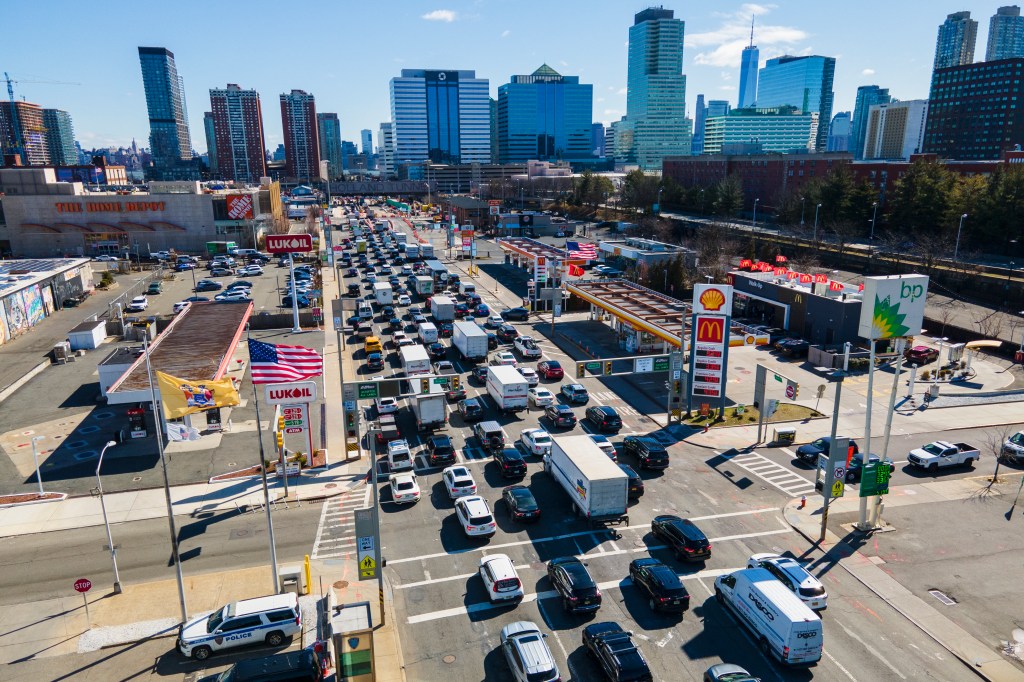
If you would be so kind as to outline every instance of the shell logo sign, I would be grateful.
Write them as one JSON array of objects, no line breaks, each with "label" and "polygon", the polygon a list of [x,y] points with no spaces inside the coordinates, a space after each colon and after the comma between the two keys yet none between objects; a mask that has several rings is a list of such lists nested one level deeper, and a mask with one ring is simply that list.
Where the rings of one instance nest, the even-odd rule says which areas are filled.
[{"label": "shell logo sign", "polygon": [[732,308],[732,286],[717,284],[699,284],[694,287],[693,314],[716,313],[722,315],[730,315]]}]

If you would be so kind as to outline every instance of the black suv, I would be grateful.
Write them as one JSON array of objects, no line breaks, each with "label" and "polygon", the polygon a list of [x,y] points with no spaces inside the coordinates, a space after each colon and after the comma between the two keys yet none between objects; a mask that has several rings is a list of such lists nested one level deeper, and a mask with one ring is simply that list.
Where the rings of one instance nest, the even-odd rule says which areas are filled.
[{"label": "black suv", "polygon": [[623,631],[616,622],[602,622],[589,625],[583,630],[582,641],[588,652],[598,660],[607,679],[613,682],[650,682],[654,679],[647,662],[643,655],[633,642],[629,633]]},{"label": "black suv", "polygon": [[447,346],[439,342],[431,343],[427,348],[427,353],[431,360],[442,360],[447,358]]},{"label": "black suv", "polygon": [[512,519],[517,521],[528,522],[534,522],[540,519],[541,511],[536,499],[528,487],[524,485],[514,485],[503,489],[502,498]]},{"label": "black suv", "polygon": [[527,472],[527,466],[522,454],[517,448],[494,448],[492,451],[492,457],[497,465],[502,476],[506,478],[521,478],[525,476]]},{"label": "black suv", "polygon": [[662,444],[650,437],[628,436],[623,440],[623,451],[637,458],[641,469],[666,469],[669,465],[669,454]]},{"label": "black suv", "polygon": [[644,494],[645,489],[643,480],[636,471],[626,464],[618,464],[619,468],[628,476],[628,499],[633,500],[639,499]]},{"label": "black suv", "polygon": [[683,612],[689,609],[690,595],[679,579],[675,571],[656,559],[650,558],[634,559],[629,566],[629,575],[634,585],[647,594],[650,608],[655,611],[676,612]]},{"label": "black suv", "polygon": [[513,325],[503,324],[497,329],[496,333],[497,339],[503,342],[511,342],[520,335]]},{"label": "black suv", "polygon": [[372,352],[367,355],[366,364],[367,368],[371,370],[379,370],[384,368],[384,362],[382,354],[379,352]]},{"label": "black suv", "polygon": [[529,311],[522,307],[508,309],[503,310],[500,314],[503,319],[511,321],[529,321]]},{"label": "black suv", "polygon": [[672,515],[661,515],[654,518],[651,525],[652,532],[655,537],[666,542],[674,552],[678,559],[686,561],[704,561],[711,558],[711,544],[706,536],[692,521]]},{"label": "black suv", "polygon": [[476,398],[467,398],[459,402],[457,408],[464,421],[468,422],[481,419],[484,415],[484,410],[480,400]]},{"label": "black suv", "polygon": [[326,663],[323,659],[323,655],[312,648],[239,661],[226,671],[226,676],[217,679],[262,682],[294,681],[303,682],[315,682],[324,679],[322,670]]},{"label": "black suv", "polygon": [[598,432],[618,432],[622,427],[622,422],[621,418],[613,407],[607,406],[590,406],[585,413],[585,418],[592,423]]},{"label": "black suv", "polygon": [[602,600],[601,593],[596,583],[591,576],[584,563],[574,556],[551,559],[547,566],[547,575],[556,591],[561,596],[564,609],[569,613],[590,612],[596,611],[600,608]]},{"label": "black suv", "polygon": [[448,465],[456,463],[456,452],[451,437],[446,435],[433,435],[427,441],[428,456],[427,454],[428,463],[432,466],[439,465]]}]

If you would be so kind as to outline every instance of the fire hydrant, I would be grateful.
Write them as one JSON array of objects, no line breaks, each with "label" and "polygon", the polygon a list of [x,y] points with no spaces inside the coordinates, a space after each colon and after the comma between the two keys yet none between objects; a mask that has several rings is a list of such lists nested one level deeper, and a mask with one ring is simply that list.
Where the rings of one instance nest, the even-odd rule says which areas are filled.
[{"label": "fire hydrant", "polygon": [[799,509],[804,509],[806,505],[806,495],[802,495],[800,500]]}]

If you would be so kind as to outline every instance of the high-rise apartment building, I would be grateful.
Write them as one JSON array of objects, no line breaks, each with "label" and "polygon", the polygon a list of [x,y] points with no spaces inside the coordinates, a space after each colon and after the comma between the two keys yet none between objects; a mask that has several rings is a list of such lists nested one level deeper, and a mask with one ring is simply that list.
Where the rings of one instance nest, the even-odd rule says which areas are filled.
[{"label": "high-rise apartment building", "polygon": [[75,147],[74,132],[71,116],[68,112],[57,109],[43,109],[43,122],[46,129],[46,133],[50,163],[56,165],[77,165],[77,152]]},{"label": "high-rise apartment building", "polygon": [[261,177],[266,176],[265,143],[260,97],[256,91],[243,89],[236,84],[228,84],[224,89],[210,89],[211,108],[213,117],[218,170],[223,179],[253,184],[257,184]]},{"label": "high-rise apartment building", "polygon": [[996,14],[991,17],[990,22],[985,61],[993,61],[1024,56],[1024,19],[1021,15],[1019,6],[1005,6],[997,9]]},{"label": "high-rise apartment building", "polygon": [[816,151],[825,151],[827,144],[827,122],[831,120],[834,96],[833,89],[835,58],[814,55],[802,56],[791,56],[787,55],[768,60],[759,75],[756,105],[758,109],[792,106],[804,113],[817,113],[819,122],[825,122],[819,126],[814,147]]},{"label": "high-rise apartment building", "polygon": [[850,150],[850,145],[852,125],[852,116],[850,112],[839,112],[833,117],[828,129],[827,147],[826,152],[845,152]]},{"label": "high-rise apartment building", "polygon": [[390,103],[396,151],[395,165],[429,161],[440,164],[489,163],[491,156],[491,147],[489,83],[487,79],[477,78],[475,71],[465,70],[442,71],[413,69],[403,69],[400,76],[390,80]]},{"label": "high-rise apartment building", "polygon": [[177,71],[173,52],[161,47],[139,47],[138,49],[150,126],[150,152],[153,163],[153,177],[159,178],[169,174],[171,169],[192,158],[192,149],[181,79]]},{"label": "high-rise apartment building", "polygon": [[708,117],[705,124],[703,154],[748,154],[806,152],[814,146],[818,115],[796,112],[791,106],[773,109],[747,109],[735,110],[724,116]]},{"label": "high-rise apartment building", "polygon": [[1000,159],[1004,152],[1024,144],[1024,57],[936,69],[933,73],[929,99],[923,152],[937,154],[947,159],[964,160]]},{"label": "high-rise apartment building", "polygon": [[512,163],[530,160],[553,161],[561,160],[576,161],[592,158],[593,147],[591,143],[592,130],[593,85],[581,84],[577,76],[563,76],[544,63],[530,75],[513,75],[510,82],[499,87],[497,108],[499,163]]},{"label": "high-rise apartment building", "polygon": [[393,123],[389,122],[382,122],[379,127],[377,144],[379,152],[378,167],[383,178],[395,174],[395,141],[393,131]]},{"label": "high-rise apartment building", "polygon": [[219,176],[217,161],[216,140],[213,112],[204,112],[204,131],[207,147],[207,156],[210,176],[215,178]]},{"label": "high-rise apartment building", "polygon": [[286,154],[286,174],[290,177],[305,180],[313,179],[319,177],[319,164],[320,158],[315,100],[313,95],[301,90],[292,90],[289,94],[280,94],[280,104]]},{"label": "high-rise apartment building", "polygon": [[0,104],[0,145],[6,154],[12,149],[21,154],[21,165],[47,165],[51,163],[49,146],[43,110],[38,104],[15,100],[13,103],[6,101]]},{"label": "high-rise apartment building", "polygon": [[682,73],[685,24],[682,20],[674,18],[674,11],[658,7],[645,9],[634,16],[634,23],[629,29],[627,87],[627,111],[625,119],[617,126],[616,159],[620,161],[619,152],[629,142],[629,157],[621,161],[634,162],[642,169],[661,169],[663,157],[690,154],[692,141],[692,122],[686,117],[685,104],[686,77]]},{"label": "high-rise apartment building", "polygon": [[877,104],[884,104],[891,101],[889,90],[875,85],[858,86],[852,122],[850,147],[855,159],[861,159],[863,153],[867,127],[868,114],[871,107]]},{"label": "high-rise apartment building", "polygon": [[750,44],[744,48],[741,57],[741,67],[738,104],[738,108],[748,108],[754,106],[757,98],[757,83],[759,64],[759,50],[753,42],[753,33],[754,27],[752,18]]},{"label": "high-rise apartment building", "polygon": [[317,120],[318,136],[321,159],[328,161],[329,165],[328,169],[329,177],[334,178],[342,177],[344,168],[342,158],[340,121],[337,113],[317,113]]},{"label": "high-rise apartment building", "polygon": [[698,94],[696,100],[694,122],[694,131],[691,144],[691,153],[695,155],[703,154],[704,129],[707,116],[707,110],[703,94]]},{"label": "high-rise apartment building", "polygon": [[912,154],[920,153],[922,149],[928,113],[928,100],[909,100],[874,105],[869,110],[863,159],[909,160]]},{"label": "high-rise apartment building", "polygon": [[368,157],[372,156],[374,152],[372,135],[372,131],[368,129],[360,130],[361,146],[362,153]]},{"label": "high-rise apartment building", "polygon": [[969,10],[949,14],[944,22],[939,27],[938,31],[933,69],[937,69],[973,63],[977,32],[977,21],[971,19]]}]

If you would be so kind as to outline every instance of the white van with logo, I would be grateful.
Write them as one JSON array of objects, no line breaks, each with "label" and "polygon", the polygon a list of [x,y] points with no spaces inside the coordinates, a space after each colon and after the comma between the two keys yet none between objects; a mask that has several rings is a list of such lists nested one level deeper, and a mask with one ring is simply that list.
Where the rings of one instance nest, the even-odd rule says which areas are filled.
[{"label": "white van with logo", "polygon": [[475,284],[470,282],[460,281],[459,292],[462,296],[475,293]]},{"label": "white van with logo", "polygon": [[813,666],[821,659],[823,648],[822,619],[768,571],[762,568],[751,568],[720,576],[715,581],[715,598],[729,609],[753,635],[763,653],[787,665],[798,666]]},{"label": "white van with logo", "polygon": [[295,593],[275,595],[232,602],[208,615],[188,622],[180,627],[177,648],[183,654],[197,660],[205,660],[215,651],[246,645],[266,643],[271,646],[277,646],[293,635],[301,634],[302,629],[301,614]]}]

